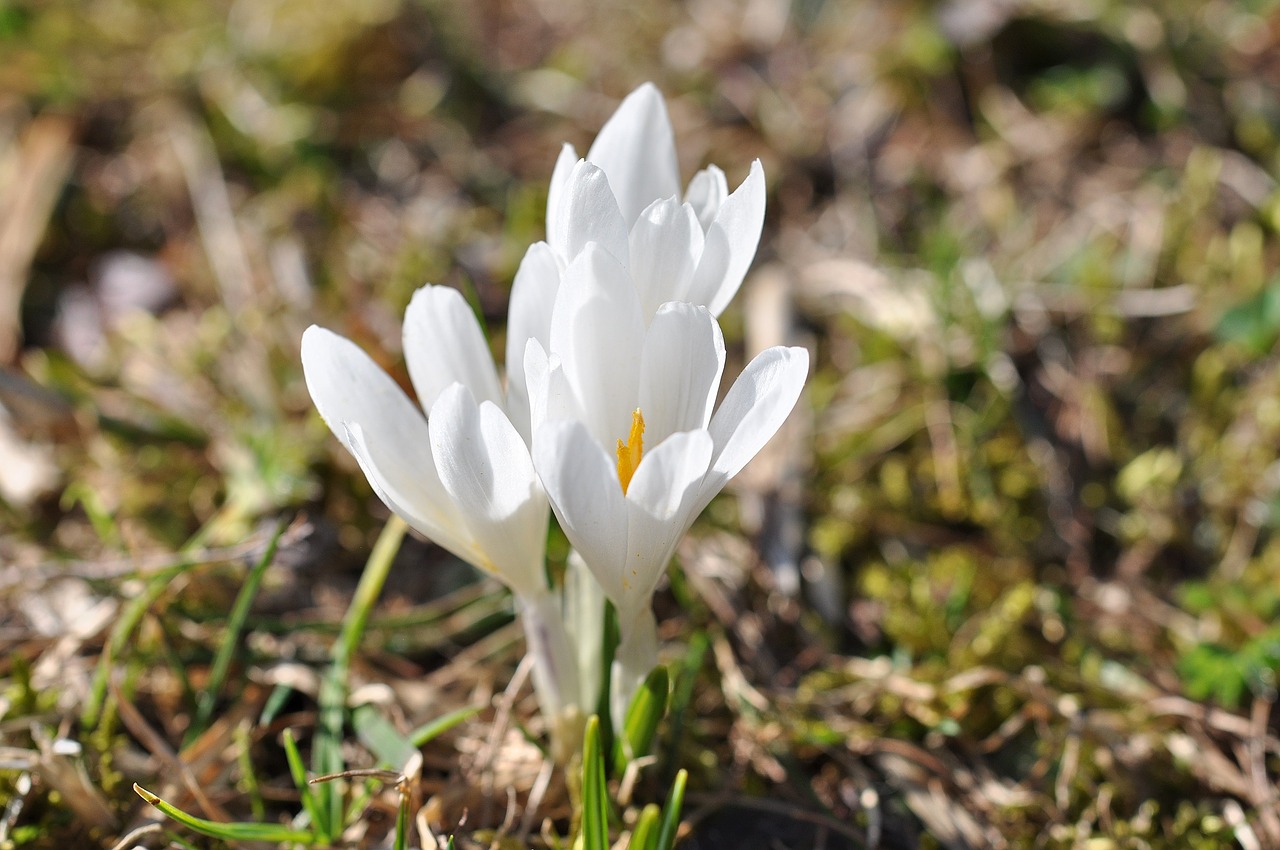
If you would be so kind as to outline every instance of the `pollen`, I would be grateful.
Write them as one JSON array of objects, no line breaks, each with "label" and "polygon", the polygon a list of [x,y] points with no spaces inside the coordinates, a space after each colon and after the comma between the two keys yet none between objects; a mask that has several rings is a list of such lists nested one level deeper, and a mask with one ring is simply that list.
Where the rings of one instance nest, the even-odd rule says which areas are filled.
[{"label": "pollen", "polygon": [[626,441],[619,439],[617,443],[617,468],[619,480],[624,494],[626,493],[630,482],[641,460],[643,453],[643,443],[644,421],[641,411],[638,407],[633,411],[631,428]]}]

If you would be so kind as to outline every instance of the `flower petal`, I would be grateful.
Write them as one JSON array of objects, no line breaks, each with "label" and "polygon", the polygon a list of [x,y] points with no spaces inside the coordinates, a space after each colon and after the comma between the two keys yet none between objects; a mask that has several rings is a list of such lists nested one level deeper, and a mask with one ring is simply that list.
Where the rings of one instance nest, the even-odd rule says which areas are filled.
[{"label": "flower petal", "polygon": [[719,316],[737,292],[756,253],[763,224],[766,200],[766,190],[762,165],[757,159],[752,165],[748,177],[721,205],[706,235],[706,247],[687,300],[707,305],[714,316]]},{"label": "flower petal", "polygon": [[303,334],[301,349],[304,375],[311,396],[325,423],[357,460],[375,492],[385,504],[418,531],[465,560],[474,561],[477,553],[466,534],[460,531],[460,519],[439,478],[430,449],[428,425],[419,408],[367,354],[349,340],[314,325]]},{"label": "flower petal", "polygon": [[558,357],[577,403],[581,418],[601,445],[608,446],[629,431],[632,412],[638,398],[640,356],[645,335],[638,297],[627,270],[606,251],[591,242],[564,273],[552,317],[550,356]]},{"label": "flower petal", "polygon": [[526,343],[525,372],[530,395],[530,417],[531,433],[535,433],[543,422],[567,419],[581,419],[581,414],[561,364],[559,357],[548,355],[537,340],[531,339]]},{"label": "flower petal", "polygon": [[725,363],[725,346],[719,325],[706,308],[678,302],[669,302],[658,310],[645,336],[640,366],[640,407],[645,417],[645,444],[656,445],[673,433],[707,428]]},{"label": "flower petal", "polygon": [[618,204],[605,172],[589,161],[581,160],[575,164],[562,188],[553,230],[549,225],[548,241],[565,263],[571,263],[589,242],[598,243],[624,266],[629,262],[628,239],[628,227],[618,208]]},{"label": "flower petal", "polygon": [[701,486],[698,511],[705,507],[724,485],[752,459],[781,426],[794,406],[804,385],[808,370],[808,353],[804,348],[779,346],[765,350],[753,359],[735,382],[712,418],[709,429],[715,444],[715,452],[711,467]]},{"label": "flower petal", "polygon": [[646,317],[651,317],[663,302],[684,300],[703,250],[704,234],[692,207],[680,203],[674,196],[653,202],[646,208],[632,227],[629,238],[630,270]]},{"label": "flower petal", "polygon": [[538,482],[526,444],[498,405],[488,401],[477,405],[468,388],[455,382],[439,396],[429,422],[431,451],[442,482],[487,561],[476,565],[489,570],[519,594],[532,595],[546,590],[543,568],[548,507]]},{"label": "flower petal", "polygon": [[552,309],[560,283],[560,268],[553,251],[546,242],[537,242],[528,249],[515,276],[509,305],[506,338],[507,412],[527,444],[531,439],[529,396],[524,365],[525,351],[528,341],[537,340],[544,349],[549,344]]},{"label": "flower petal", "polygon": [[704,231],[709,228],[728,194],[728,189],[725,174],[718,166],[710,165],[697,173],[690,182],[685,194],[685,201],[692,206]]},{"label": "flower petal", "polygon": [[547,202],[545,225],[548,241],[551,241],[551,235],[556,229],[565,185],[574,166],[580,159],[573,145],[565,142],[561,148],[554,166],[549,186]]},{"label": "flower petal", "polygon": [[586,159],[602,168],[608,176],[624,220],[629,227],[649,204],[656,199],[678,195],[680,190],[679,169],[673,132],[662,95],[653,83],[645,83],[629,94],[602,128],[587,154]]},{"label": "flower petal", "polygon": [[645,454],[630,483],[626,495],[628,522],[627,558],[622,577],[623,599],[614,603],[618,606],[620,621],[633,616],[639,608],[648,606],[654,589],[682,536],[691,524],[698,510],[699,486],[707,471],[713,451],[713,440],[707,431],[698,430],[673,435]]},{"label": "flower petal", "polygon": [[621,580],[626,551],[628,511],[613,461],[580,422],[573,421],[547,422],[535,432],[533,452],[534,463],[561,527],[609,598],[617,603],[623,596]]},{"label": "flower petal", "polygon": [[422,408],[429,413],[437,398],[445,388],[456,382],[466,385],[478,400],[501,403],[503,398],[492,354],[474,313],[459,291],[451,287],[427,285],[416,291],[406,311],[403,330],[406,365]]},{"label": "flower petal", "polygon": [[360,466],[375,493],[387,507],[425,537],[469,564],[479,566],[485,563],[486,557],[469,533],[462,518],[442,484],[426,449],[429,443],[422,443],[422,452],[411,454],[403,453],[403,444],[390,443],[380,438],[368,436],[359,424],[351,423],[346,426],[348,447]]}]

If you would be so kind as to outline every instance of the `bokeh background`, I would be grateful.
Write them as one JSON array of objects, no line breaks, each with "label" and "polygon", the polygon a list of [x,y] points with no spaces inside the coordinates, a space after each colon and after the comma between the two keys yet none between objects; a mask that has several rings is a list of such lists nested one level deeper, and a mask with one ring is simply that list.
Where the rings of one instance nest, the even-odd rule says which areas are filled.
[{"label": "bokeh background", "polygon": [[[403,381],[399,318],[413,290],[427,282],[458,286],[484,319],[499,354],[509,285],[524,248],[541,237],[548,177],[561,143],[585,147],[624,94],[649,79],[667,95],[685,178],[714,161],[736,186],[758,156],[769,180],[769,211],[756,265],[724,323],[736,364],[768,344],[805,344],[816,357],[808,390],[786,430],[695,528],[659,601],[680,703],[640,800],[659,798],[676,766],[692,770],[691,846],[1264,848],[1278,846],[1276,672],[1280,667],[1280,276],[1280,8],[1270,0],[854,2],[850,0],[690,0],[684,3],[394,0],[12,0],[0,9],[0,743],[0,842],[19,847],[109,846],[148,814],[128,786],[144,778],[200,813],[174,771],[197,757],[184,743],[234,596],[278,521],[289,527],[257,597],[215,714],[224,734],[201,736],[201,784],[224,813],[273,819],[292,810],[278,736],[284,713],[304,731],[334,632],[386,512],[309,405],[297,354],[302,329],[316,321],[352,337]],[[521,651],[505,596],[427,543],[405,543],[353,676],[381,688],[374,703],[402,728],[504,690]],[[429,748],[421,791],[442,830],[456,827],[468,792],[510,786],[525,800],[537,753],[514,731],[499,756],[477,757],[495,719],[491,709]],[[52,778],[47,742],[55,734],[80,742],[84,804]],[[386,830],[376,799],[356,823],[370,843]],[[369,741],[352,732],[350,763],[371,761]],[[490,823],[473,802],[468,830],[502,823],[501,805]],[[513,708],[537,729],[526,687]],[[265,716],[268,693],[289,700]]]}]

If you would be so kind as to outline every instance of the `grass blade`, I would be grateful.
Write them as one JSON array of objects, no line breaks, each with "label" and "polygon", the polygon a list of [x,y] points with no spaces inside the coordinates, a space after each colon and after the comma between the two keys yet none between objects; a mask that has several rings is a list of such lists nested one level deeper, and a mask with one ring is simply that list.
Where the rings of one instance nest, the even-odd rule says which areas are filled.
[{"label": "grass blade", "polygon": [[305,765],[293,737],[292,730],[286,728],[281,736],[292,780],[299,792],[303,809],[308,815],[314,830],[319,830],[321,835],[327,841],[333,837],[323,832],[327,824],[323,819],[319,801],[313,788],[307,780]]},{"label": "grass blade", "polygon": [[[357,650],[370,616],[408,527],[398,516],[392,515],[384,527],[370,555],[342,624],[342,630],[335,645],[332,663],[321,683],[319,698],[319,720],[313,745],[313,770],[320,775],[340,773],[344,768],[341,751],[346,710],[347,682],[350,663]],[[345,816],[340,783],[328,782],[318,786],[319,807],[325,819],[323,829],[330,838],[341,833]]]},{"label": "grass blade", "polygon": [[629,762],[649,754],[658,725],[666,710],[669,696],[669,677],[665,667],[659,666],[652,670],[634,696],[628,708],[623,728],[615,738],[613,750],[613,760],[615,776],[620,776],[625,770]]},{"label": "grass blade", "polygon": [[605,763],[600,741],[600,722],[598,717],[594,716],[588,720],[584,737],[582,769],[582,793],[583,807],[582,824],[583,850],[609,850],[608,837],[608,805],[605,775]]},{"label": "grass blade", "polygon": [[658,835],[658,825],[661,814],[657,805],[651,803],[644,807],[632,832],[628,846],[628,850],[656,850]]},{"label": "grass blade", "polygon": [[673,850],[678,829],[687,779],[687,770],[681,769],[676,775],[675,780],[662,811],[662,820],[657,839],[656,850]]},{"label": "grass blade", "polygon": [[393,850],[407,850],[410,800],[410,795],[401,787],[399,796]]},{"label": "grass blade", "polygon": [[478,713],[484,706],[468,706],[458,709],[429,722],[412,731],[408,737],[411,744],[416,748],[421,747],[438,736]]},{"label": "grass blade", "polygon": [[288,842],[312,845],[319,843],[319,838],[312,833],[277,824],[243,823],[221,823],[192,816],[172,805],[135,783],[133,790],[147,802],[172,819],[199,833],[228,842],[264,842],[281,843]]},{"label": "grass blade", "polygon": [[188,742],[193,741],[207,726],[234,655],[252,603],[267,569],[274,560],[285,526],[284,522],[278,522],[260,559],[250,571],[234,602],[228,621],[227,628],[211,669],[208,683],[198,699],[195,721],[187,735]]}]

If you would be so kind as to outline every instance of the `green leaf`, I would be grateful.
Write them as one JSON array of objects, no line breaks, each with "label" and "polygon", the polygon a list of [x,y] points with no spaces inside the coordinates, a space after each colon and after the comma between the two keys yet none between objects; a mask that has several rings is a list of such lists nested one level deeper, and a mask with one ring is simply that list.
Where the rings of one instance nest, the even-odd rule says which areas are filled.
[{"label": "green leaf", "polygon": [[1280,337],[1280,283],[1273,282],[1254,297],[1226,311],[1222,316],[1215,329],[1215,334],[1220,341],[1238,343],[1251,353],[1261,355],[1269,351]]},{"label": "green leaf", "polygon": [[363,704],[352,709],[351,722],[358,738],[377,758],[383,767],[399,768],[405,765],[417,749],[409,739],[399,733],[391,722],[385,718],[377,706],[373,704]]},{"label": "green leaf", "polygon": [[305,764],[295,742],[291,729],[286,728],[281,736],[291,777],[299,793],[303,808],[309,817],[314,829],[319,831],[321,837],[326,841],[332,840],[333,836],[324,831],[327,822],[322,816],[321,803],[312,787],[307,780]]},{"label": "green leaf", "polygon": [[605,774],[605,763],[600,741],[600,722],[598,716],[592,716],[587,723],[584,739],[582,770],[583,807],[582,824],[582,850],[609,850],[608,835],[608,804]]},{"label": "green leaf", "polygon": [[322,842],[320,837],[308,832],[277,824],[235,823],[221,823],[191,816],[135,783],[133,790],[147,802],[172,819],[199,833],[230,842],[260,842],[283,843],[288,842],[312,845]]},{"label": "green leaf", "polygon": [[629,762],[649,754],[658,725],[666,710],[669,697],[669,677],[665,667],[659,666],[652,670],[634,696],[628,708],[621,734],[616,738],[613,750],[615,775],[622,775]]},{"label": "green leaf", "polygon": [[410,795],[401,790],[397,813],[393,850],[407,850],[408,844]]},{"label": "green leaf", "polygon": [[483,706],[476,705],[461,708],[442,716],[419,727],[409,734],[409,740],[414,747],[418,748],[457,725],[481,711]]},{"label": "green leaf", "polygon": [[655,804],[648,804],[642,811],[633,830],[627,850],[656,850],[658,837],[658,826],[661,815],[659,807]]},{"label": "green leaf", "polygon": [[687,779],[687,770],[681,769],[676,775],[670,792],[663,808],[662,821],[657,839],[656,850],[673,850],[679,825]]}]

